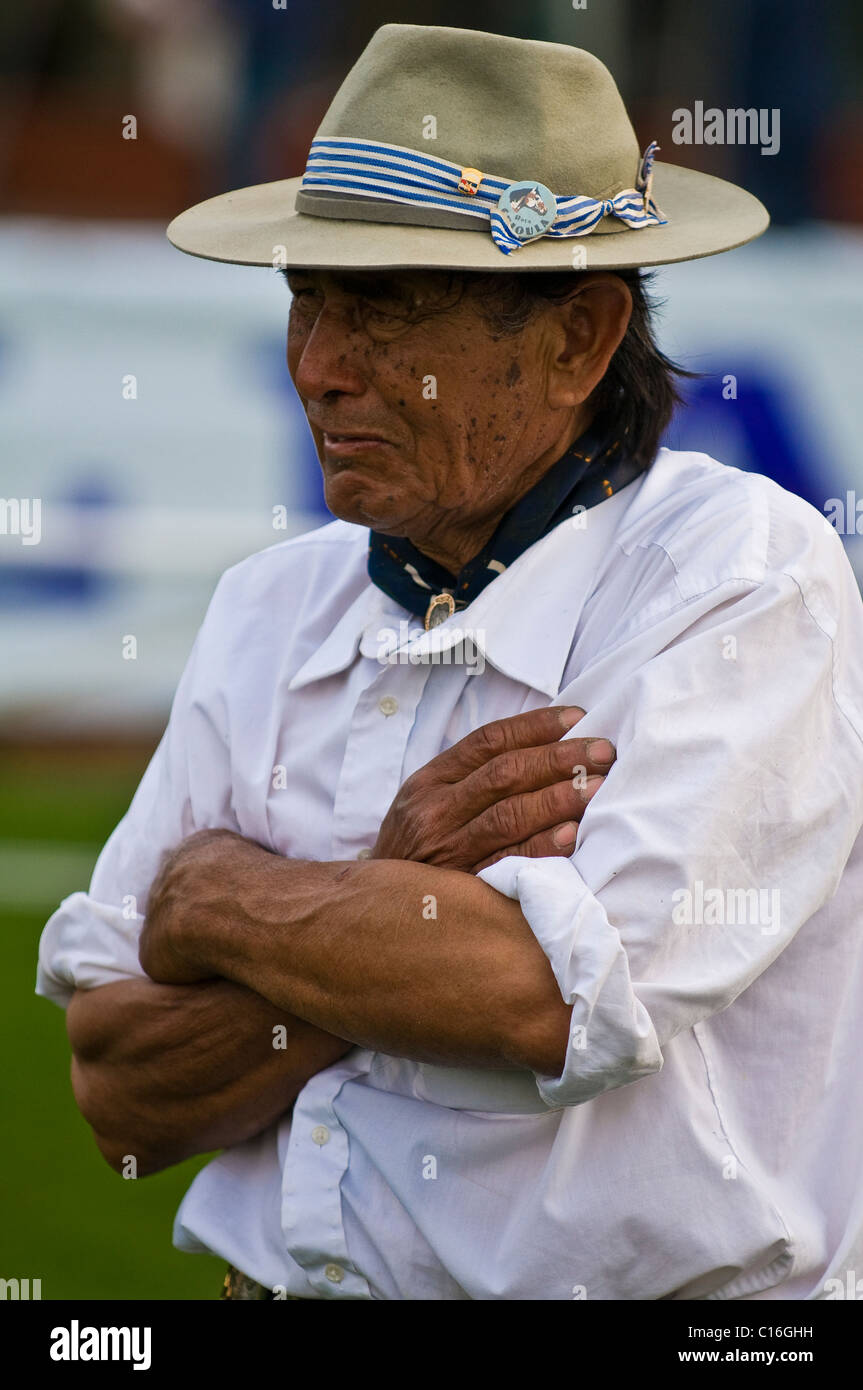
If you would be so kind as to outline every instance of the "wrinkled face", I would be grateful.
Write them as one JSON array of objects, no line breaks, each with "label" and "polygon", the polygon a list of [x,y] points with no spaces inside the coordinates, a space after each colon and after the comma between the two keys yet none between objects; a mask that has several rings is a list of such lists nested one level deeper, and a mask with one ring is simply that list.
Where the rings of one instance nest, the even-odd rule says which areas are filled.
[{"label": "wrinkled face", "polygon": [[324,477],[327,506],[336,516],[386,534],[407,537],[429,553],[451,548],[442,538],[475,535],[523,494],[531,465],[549,453],[549,462],[570,443],[572,412],[547,407],[546,386],[550,352],[540,320],[516,336],[495,337],[483,318],[471,285],[453,287],[443,272],[353,273],[290,271],[287,278],[292,294],[287,350],[288,367],[310,423]]}]

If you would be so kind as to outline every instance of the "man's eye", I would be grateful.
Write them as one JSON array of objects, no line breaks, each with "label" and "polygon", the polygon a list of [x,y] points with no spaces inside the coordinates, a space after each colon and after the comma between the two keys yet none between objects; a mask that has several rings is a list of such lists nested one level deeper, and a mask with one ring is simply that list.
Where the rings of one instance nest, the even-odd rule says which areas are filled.
[{"label": "man's eye", "polygon": [[361,307],[361,315],[366,328],[377,336],[389,336],[405,331],[410,325],[410,317],[404,304],[397,304],[391,301],[375,300],[377,301],[363,301]]},{"label": "man's eye", "polygon": [[300,287],[291,290],[292,298],[292,309],[299,313],[306,315],[315,312],[319,307],[321,296],[320,292],[310,287]]}]

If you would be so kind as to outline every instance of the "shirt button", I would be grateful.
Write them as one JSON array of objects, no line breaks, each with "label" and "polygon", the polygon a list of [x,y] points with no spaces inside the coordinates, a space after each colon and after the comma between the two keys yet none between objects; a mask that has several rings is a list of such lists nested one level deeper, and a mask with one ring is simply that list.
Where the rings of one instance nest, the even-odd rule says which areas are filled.
[{"label": "shirt button", "polygon": [[334,1263],[330,1263],[326,1265],[324,1272],[327,1280],[333,1283],[338,1284],[342,1282],[344,1277],[344,1270],[338,1265]]},{"label": "shirt button", "polygon": [[326,1144],[330,1137],[330,1130],[324,1125],[319,1125],[312,1129],[311,1136],[316,1145],[322,1146]]},{"label": "shirt button", "polygon": [[370,858],[372,854],[372,849],[369,847],[364,847],[358,851],[356,858],[359,860],[365,860]]},{"label": "shirt button", "polygon": [[390,716],[396,713],[399,707],[397,699],[390,695],[384,695],[379,701],[379,708],[382,714],[386,716]]}]

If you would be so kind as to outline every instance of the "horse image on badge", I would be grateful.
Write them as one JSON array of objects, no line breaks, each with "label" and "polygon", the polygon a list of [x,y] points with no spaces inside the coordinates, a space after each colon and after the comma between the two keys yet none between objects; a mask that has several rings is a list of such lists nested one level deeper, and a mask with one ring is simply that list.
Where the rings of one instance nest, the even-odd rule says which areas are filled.
[{"label": "horse image on badge", "polygon": [[523,243],[544,235],[553,224],[557,215],[557,205],[555,197],[545,185],[537,182],[512,183],[501,195],[498,205],[498,209],[515,237]]}]

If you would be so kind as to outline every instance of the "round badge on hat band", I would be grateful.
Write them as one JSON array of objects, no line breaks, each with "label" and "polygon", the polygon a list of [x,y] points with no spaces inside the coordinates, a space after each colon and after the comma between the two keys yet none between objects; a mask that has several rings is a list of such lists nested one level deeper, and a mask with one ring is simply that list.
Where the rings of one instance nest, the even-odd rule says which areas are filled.
[{"label": "round badge on hat band", "polygon": [[557,214],[557,203],[554,195],[545,185],[534,181],[522,181],[508,185],[498,201],[498,210],[519,242],[527,242],[544,235],[555,221]]}]

